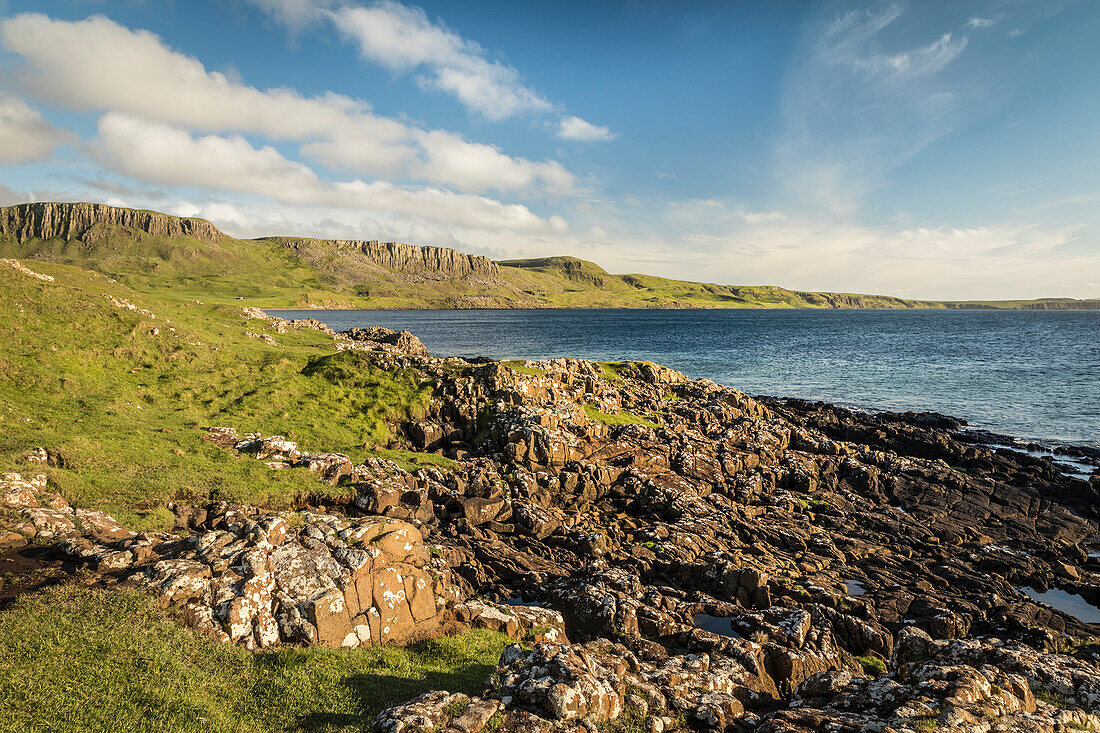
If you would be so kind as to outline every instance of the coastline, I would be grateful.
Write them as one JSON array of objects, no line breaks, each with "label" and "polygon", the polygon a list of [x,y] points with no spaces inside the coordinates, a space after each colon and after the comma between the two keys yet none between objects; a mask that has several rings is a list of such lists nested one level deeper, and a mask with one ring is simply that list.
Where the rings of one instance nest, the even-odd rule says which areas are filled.
[{"label": "coastline", "polygon": [[[1016,312],[930,313],[894,310],[687,312],[677,310],[587,309],[580,311],[506,310],[470,312],[353,310],[311,311],[264,309],[287,319],[308,314],[340,330],[365,323],[409,330],[421,336],[434,352],[447,356],[484,356],[505,361],[569,356],[607,362],[629,359],[649,360],[763,397],[821,400],[844,408],[871,411],[936,411],[967,421],[971,427],[1052,449],[1060,445],[1100,446],[1087,418],[1067,425],[1067,413],[1048,415],[1038,403],[1045,392],[1055,402],[1089,392],[1090,379],[1062,369],[1100,357],[1074,339],[1085,339],[1100,326],[1095,316],[1054,312],[1031,316]],[[1038,344],[1031,339],[1051,328],[1062,332],[1061,337],[1043,337],[1043,358],[1051,364],[1045,372],[1013,371],[1013,365],[1030,365],[1026,354]],[[949,377],[955,362],[973,365],[969,377],[976,385],[963,393]],[[966,347],[964,341],[980,319],[988,324],[974,338],[981,346]],[[1035,413],[1026,422],[1005,411],[1010,408],[1021,414]],[[815,336],[811,344],[798,334],[811,328]],[[889,350],[874,345],[882,338],[891,338]],[[986,350],[983,363],[973,363],[978,350]],[[998,350],[997,342],[1012,343],[1011,348]],[[939,342],[960,344],[945,349]]]},{"label": "coastline", "polygon": [[[63,687],[72,668],[85,675],[105,662],[91,650],[109,633],[179,638],[190,659],[235,659],[252,670],[242,699],[291,720],[303,711],[261,694],[289,675],[314,692],[366,673],[356,661],[455,649],[441,675],[409,676],[370,699],[340,702],[342,716],[379,733],[456,727],[470,733],[583,730],[605,724],[623,731],[735,731],[743,723],[762,733],[805,733],[853,721],[915,732],[917,721],[979,720],[1008,708],[1020,729],[1052,729],[1070,719],[1100,724],[1091,696],[1100,686],[1100,667],[1091,656],[1098,627],[1065,599],[1100,609],[1100,470],[1083,479],[1040,457],[974,444],[954,419],[931,413],[863,413],[824,403],[761,398],[648,361],[501,361],[433,355],[413,333],[372,326],[338,332],[313,317],[289,322],[257,310],[137,294],[99,274],[38,266],[0,274],[11,318],[0,322],[4,359],[22,369],[3,386],[18,412],[0,476],[0,553],[15,571],[5,577],[0,622],[30,630],[0,637],[0,657],[16,677],[39,675],[31,694]],[[157,651],[169,662],[158,685],[175,695],[178,648]],[[61,639],[48,660],[15,646],[22,640]],[[317,715],[332,714],[328,697],[302,693],[292,700]],[[898,705],[883,705],[877,690],[885,685]],[[133,675],[113,675],[106,684],[126,686]],[[321,662],[348,670],[328,678]],[[154,642],[126,641],[141,653]]]}]

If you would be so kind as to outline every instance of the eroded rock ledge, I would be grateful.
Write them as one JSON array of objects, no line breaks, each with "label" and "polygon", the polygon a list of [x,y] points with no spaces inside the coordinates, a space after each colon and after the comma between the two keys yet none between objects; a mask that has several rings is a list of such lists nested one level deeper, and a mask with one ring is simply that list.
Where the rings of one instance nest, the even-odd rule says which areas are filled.
[{"label": "eroded rock ledge", "polygon": [[157,212],[131,209],[92,203],[50,203],[42,202],[0,207],[0,235],[11,235],[21,242],[34,238],[44,241],[57,237],[69,240],[77,238],[95,239],[94,227],[99,226],[120,226],[158,236],[188,236],[205,241],[217,241],[226,237],[214,225],[204,219],[177,217]]},{"label": "eroded rock ledge", "polygon": [[[39,480],[8,475],[1,494],[19,518],[4,537],[63,540],[56,549],[112,582],[145,584],[189,612],[194,625],[219,638],[253,647],[294,642],[345,646],[406,641],[471,625],[500,630],[516,639],[478,697],[434,691],[381,714],[378,731],[593,731],[596,726],[649,731],[1053,731],[1100,725],[1100,653],[1093,625],[1033,600],[1023,591],[1057,589],[1100,603],[1100,564],[1096,559],[1100,473],[1086,480],[1045,459],[976,444],[959,422],[937,415],[860,414],[818,403],[762,399],[648,363],[599,364],[569,359],[513,365],[433,358],[407,337],[370,331],[362,358],[385,369],[412,370],[436,387],[424,417],[403,427],[405,448],[442,454],[454,462],[409,472],[380,457],[363,460],[232,426],[205,429],[209,441],[276,469],[298,465],[347,488],[347,499],[331,510],[278,517],[240,506],[176,507],[178,535],[132,535],[102,519],[93,532]],[[52,460],[45,449],[30,457],[40,463]]]}]

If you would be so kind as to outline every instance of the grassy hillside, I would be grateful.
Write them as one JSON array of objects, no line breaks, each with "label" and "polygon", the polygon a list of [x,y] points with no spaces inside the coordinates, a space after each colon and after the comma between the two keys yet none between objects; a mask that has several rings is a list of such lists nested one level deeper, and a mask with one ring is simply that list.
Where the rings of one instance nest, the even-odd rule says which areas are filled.
[{"label": "grassy hillside", "polygon": [[[100,272],[139,292],[222,304],[241,300],[252,306],[275,308],[683,308],[1100,308],[1100,301],[1047,300],[938,303],[872,295],[791,291],[777,286],[742,286],[691,282],[640,274],[614,275],[594,263],[570,257],[553,257],[492,263],[446,249],[410,247],[443,256],[438,267],[407,268],[378,258],[369,248],[377,243],[343,242],[285,237],[244,240],[230,238],[204,222],[180,235],[179,219],[162,214],[113,209],[117,213],[140,213],[147,218],[118,216],[83,227],[47,228],[28,221],[25,207],[0,207],[0,221],[9,227],[0,233],[0,256],[71,265]],[[43,204],[55,221],[71,214],[64,204]],[[471,272],[453,266],[475,259],[488,266]],[[93,212],[82,208],[81,227],[89,216],[105,217],[101,206]],[[117,222],[143,223],[147,230]],[[194,232],[211,234],[204,239]]]},{"label": "grassy hillside", "polygon": [[[242,319],[239,305],[219,305],[171,295],[140,293],[103,275],[65,265],[29,261],[33,269],[56,278],[45,283],[0,264],[0,471],[26,470],[22,458],[33,446],[48,446],[62,456],[65,468],[45,468],[55,486],[73,505],[103,508],[136,529],[164,527],[169,520],[164,502],[221,499],[290,510],[306,501],[323,501],[322,493],[340,491],[318,482],[305,468],[270,472],[261,462],[235,457],[203,440],[195,425],[228,425],[242,430],[285,435],[309,450],[345,452],[359,461],[391,440],[390,422],[416,414],[431,390],[410,376],[372,369],[355,352],[335,353],[332,338],[310,329],[279,335],[260,321]],[[111,304],[108,295],[150,311],[155,318]],[[245,333],[268,333],[278,341],[276,348]]]},{"label": "grassy hillside", "polygon": [[616,302],[629,303],[634,307],[783,308],[919,308],[942,307],[938,303],[869,295],[799,292],[773,286],[733,286],[683,281],[642,274],[613,275],[594,263],[570,257],[550,257],[534,259],[501,261],[502,271],[517,270],[540,276],[535,282],[564,283],[562,290],[550,288],[534,291],[535,295],[559,307],[596,307],[589,303],[603,297],[608,305],[599,307],[619,307]]}]

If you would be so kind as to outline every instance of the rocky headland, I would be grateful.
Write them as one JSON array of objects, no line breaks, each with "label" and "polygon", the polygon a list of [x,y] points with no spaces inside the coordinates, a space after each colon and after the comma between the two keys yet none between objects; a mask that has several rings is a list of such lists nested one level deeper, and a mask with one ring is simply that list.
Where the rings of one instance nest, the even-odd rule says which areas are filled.
[{"label": "rocky headland", "polygon": [[223,643],[261,649],[290,645],[353,647],[411,642],[476,626],[514,638],[478,696],[432,689],[377,716],[377,732],[688,731],[1052,731],[1100,728],[1100,626],[1035,599],[1051,590],[1099,605],[1100,456],[1081,451],[1092,477],[1071,473],[1049,459],[987,445],[997,437],[968,432],[960,421],[934,414],[859,413],[820,403],[759,398],[647,362],[598,363],[568,359],[517,364],[432,357],[414,335],[375,328],[336,334],[315,320],[287,322],[247,308],[240,327],[278,350],[280,334],[305,329],[333,338],[333,347],[377,369],[413,371],[432,391],[426,410],[397,428],[396,448],[438,456],[441,462],[411,472],[384,458],[356,462],[324,445],[303,445],[241,425],[198,425],[194,429],[233,460],[262,462],[271,472],[306,467],[322,482],[348,488],[344,495],[285,514],[221,502],[170,506],[177,525],[172,533],[133,532],[101,511],[71,507],[36,469],[63,460],[48,446],[27,446],[26,469],[0,478],[1,544],[11,552],[32,543],[54,575],[93,585],[148,588],[185,623]]}]

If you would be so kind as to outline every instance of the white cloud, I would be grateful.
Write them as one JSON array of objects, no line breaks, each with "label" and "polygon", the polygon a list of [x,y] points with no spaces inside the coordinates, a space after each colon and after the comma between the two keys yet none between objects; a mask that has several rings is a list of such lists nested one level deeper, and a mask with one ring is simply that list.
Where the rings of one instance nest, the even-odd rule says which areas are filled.
[{"label": "white cloud", "polygon": [[434,188],[410,190],[384,182],[367,183],[360,180],[332,182],[322,180],[307,166],[287,159],[272,147],[255,148],[242,136],[224,137],[213,135],[194,138],[185,130],[115,112],[103,116],[99,122],[99,153],[103,161],[118,171],[150,183],[181,186],[191,185],[258,195],[281,203],[298,206],[318,206],[379,211],[440,223],[472,228],[517,231],[548,229],[553,226],[522,205],[502,203],[485,197],[457,194]]},{"label": "white cloud", "polygon": [[317,20],[322,10],[329,8],[332,4],[331,0],[246,0],[249,4],[267,12],[281,23],[294,30],[299,30],[311,24]]},{"label": "white cloud", "polygon": [[[506,155],[494,146],[471,143],[452,133],[425,130],[373,114],[368,104],[337,93],[308,98],[288,88],[260,90],[206,69],[200,61],[166,47],[156,35],[123,27],[100,15],[78,22],[57,21],[40,14],[24,14],[1,22],[0,38],[7,48],[27,60],[23,86],[46,99],[73,109],[119,111],[205,133],[244,132],[302,144],[302,155],[327,165],[369,175],[406,176],[466,190],[515,190],[545,187],[558,194],[572,187],[572,176],[554,161],[535,162]],[[453,156],[459,151],[477,164],[468,170],[452,163]]]},{"label": "white cloud", "polygon": [[737,214],[748,223],[757,223],[767,221],[772,221],[786,218],[782,212],[776,211],[757,212],[740,210]]},{"label": "white cloud", "polygon": [[[868,226],[814,218],[787,216],[761,220],[728,220],[713,228],[688,231],[681,239],[692,246],[697,263],[687,260],[679,269],[681,276],[714,280],[727,283],[776,283],[792,289],[891,294],[923,299],[982,299],[1060,296],[1089,297],[1079,273],[1100,271],[1100,251],[1073,251],[1083,234],[1079,227],[1046,228],[1029,222],[970,227],[906,227]],[[1066,283],[1078,283],[1067,290]]]},{"label": "white cloud", "polygon": [[567,116],[560,120],[557,134],[558,138],[585,142],[610,140],[615,138],[616,134],[612,133],[608,127],[595,125],[575,116]]},{"label": "white cloud", "polygon": [[424,162],[412,170],[415,176],[438,182],[464,181],[460,187],[475,190],[494,188],[509,190],[530,188],[536,185],[550,193],[568,193],[574,187],[574,176],[556,162],[537,163],[504,155],[494,146],[471,143],[451,133],[438,130],[419,134],[416,139],[424,153]]},{"label": "white cloud", "polygon": [[61,105],[80,110],[112,110],[125,112],[203,132],[246,131],[260,133],[273,139],[301,141],[342,134],[373,146],[376,170],[391,170],[416,155],[409,141],[410,131],[404,124],[373,115],[365,103],[337,94],[308,98],[289,88],[262,90],[232,81],[222,73],[207,71],[199,60],[167,48],[157,36],[146,31],[133,31],[100,15],[74,22],[54,20],[42,14],[23,14],[0,23],[0,37],[7,49],[23,57],[28,65],[23,77],[24,87]]},{"label": "white cloud", "polygon": [[964,75],[955,73],[969,39],[945,33],[925,44],[898,48],[891,43],[904,29],[905,7],[898,2],[836,16],[818,17],[805,28],[804,48],[783,90],[782,109],[785,125],[777,146],[779,173],[784,183],[801,202],[849,217],[858,211],[866,194],[881,184],[885,176],[934,141],[956,128],[964,116],[984,113],[979,104],[983,96],[977,89],[967,86]]},{"label": "white cloud", "polygon": [[993,25],[998,21],[994,18],[984,18],[975,16],[970,18],[967,24],[970,28],[977,29],[989,27]]},{"label": "white cloud", "polygon": [[518,72],[514,68],[486,58],[485,51],[477,44],[463,38],[445,26],[434,24],[420,8],[407,6],[391,0],[384,0],[368,7],[344,7],[332,12],[331,17],[339,30],[357,43],[362,57],[397,71],[422,69],[425,73],[421,78],[422,85],[452,94],[466,107],[491,120],[500,120],[520,113],[546,111],[553,107],[545,98],[523,83]]},{"label": "white cloud", "polygon": [[[464,38],[441,23],[434,23],[421,8],[392,0],[378,0],[366,6],[355,6],[336,0],[247,0],[251,4],[264,10],[293,31],[326,17],[343,36],[356,44],[363,58],[397,72],[414,72],[421,87],[449,93],[468,109],[490,120],[501,120],[525,113],[543,113],[553,110],[555,105],[525,83],[516,69],[498,61],[493,61],[478,43]],[[586,141],[609,140],[617,136],[606,127],[596,126],[574,115],[561,119],[556,133],[563,139]]]},{"label": "white cloud", "polygon": [[0,163],[17,164],[46,159],[52,154],[55,148],[67,141],[70,137],[67,133],[57,129],[36,110],[17,97],[0,92]]}]

